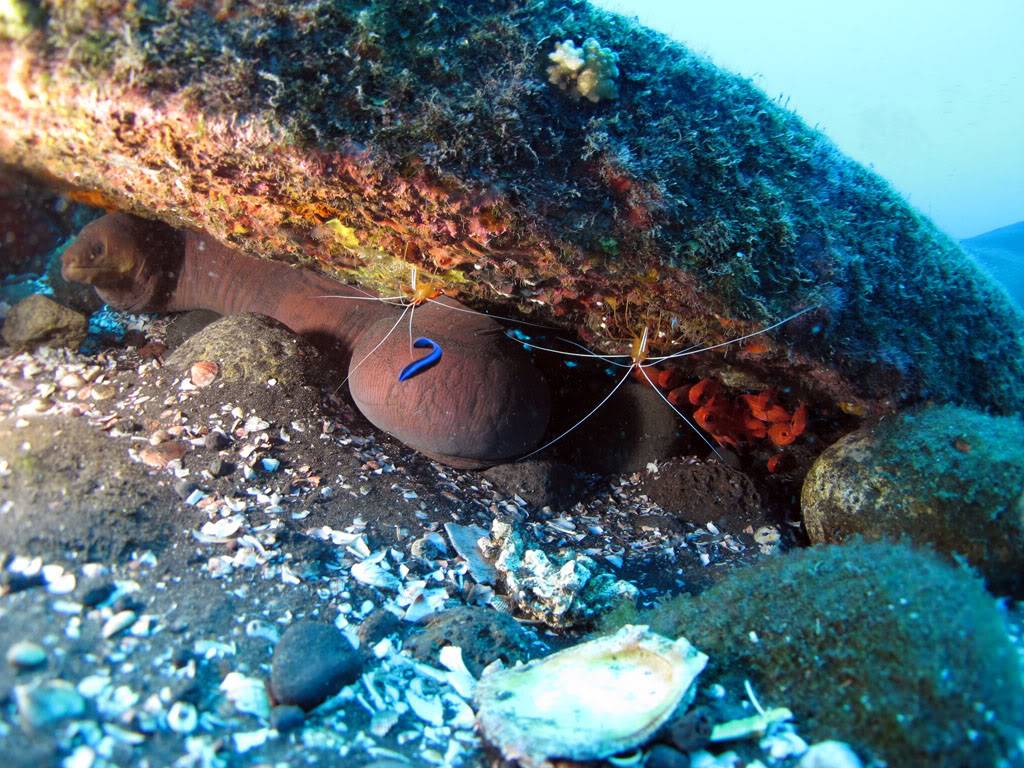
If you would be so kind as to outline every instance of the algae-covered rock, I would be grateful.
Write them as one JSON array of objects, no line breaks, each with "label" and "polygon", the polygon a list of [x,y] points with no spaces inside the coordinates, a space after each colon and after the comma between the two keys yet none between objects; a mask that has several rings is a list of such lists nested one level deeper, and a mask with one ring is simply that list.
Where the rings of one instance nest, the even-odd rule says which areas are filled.
[{"label": "algae-covered rock", "polygon": [[722,680],[742,690],[742,681],[749,678],[765,705],[790,707],[797,716],[801,735],[811,739],[841,738],[893,766],[928,766],[932,768],[1021,764],[1019,739],[1024,733],[1024,691],[1019,660],[998,605],[975,576],[928,553],[897,543],[856,541],[841,545],[814,547],[735,572],[697,597],[681,596],[627,621],[649,622],[654,630],[669,636],[685,636],[710,656],[707,681]]},{"label": "algae-covered rock", "polygon": [[[648,325],[654,354],[732,339],[805,308],[815,308],[776,333],[786,341],[745,365],[767,382],[806,391],[833,405],[868,400],[961,402],[1008,413],[1024,407],[1022,322],[1006,298],[951,240],[872,172],[847,158],[823,135],[757,88],[667,37],[582,1],[462,0],[442,6],[433,0],[376,0],[308,3],[290,0],[221,4],[162,0],[12,4],[15,35],[0,38],[0,59],[12,67],[0,104],[0,161],[73,188],[76,198],[201,230],[222,243],[268,258],[316,265],[393,296],[413,265],[432,272],[450,296],[487,302],[502,316],[517,310],[570,330],[603,353],[625,354],[622,342]],[[723,356],[704,355],[708,368],[722,368]],[[30,19],[35,6],[53,11]]]},{"label": "algae-covered rock", "polygon": [[22,300],[11,309],[3,324],[3,339],[16,351],[29,350],[41,346],[67,347],[75,351],[87,335],[88,321],[84,315],[61,305],[44,295],[34,294]]},{"label": "algae-covered rock", "polygon": [[915,543],[926,544],[947,555],[961,555],[983,574],[990,589],[1021,595],[1024,590],[1024,420],[1012,417],[999,417],[946,405],[898,415],[844,437],[820,456],[806,476],[802,494],[802,508],[805,524],[812,542],[840,542],[853,535],[896,538],[906,536]]},{"label": "algae-covered rock", "polygon": [[187,371],[198,361],[214,362],[219,366],[219,377],[228,382],[242,382],[264,386],[273,379],[277,386],[287,389],[316,381],[324,372],[322,359],[315,349],[279,323],[262,315],[243,314],[225,317],[209,324],[178,347],[167,360],[167,365],[174,370]]}]

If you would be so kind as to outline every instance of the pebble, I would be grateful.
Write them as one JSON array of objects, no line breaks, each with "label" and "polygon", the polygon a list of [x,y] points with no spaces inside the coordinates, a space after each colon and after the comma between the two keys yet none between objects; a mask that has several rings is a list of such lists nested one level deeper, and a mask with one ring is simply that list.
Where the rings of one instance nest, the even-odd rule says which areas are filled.
[{"label": "pebble", "polygon": [[271,679],[271,689],[277,703],[295,705],[309,711],[345,686],[357,680],[361,672],[358,656],[345,636],[333,625],[303,620],[293,624],[284,632],[273,653]]},{"label": "pebble", "polygon": [[664,744],[655,744],[648,752],[644,764],[645,768],[689,768],[690,764],[689,757],[684,753]]},{"label": "pebble", "polygon": [[198,485],[193,481],[183,478],[176,481],[173,487],[175,492],[181,499],[185,500],[189,498],[194,491],[198,490]]},{"label": "pebble", "polygon": [[231,462],[218,457],[211,461],[208,467],[208,471],[213,477],[217,478],[229,475],[234,471],[235,465]]},{"label": "pebble", "polygon": [[294,705],[280,705],[272,708],[270,719],[270,727],[280,732],[287,732],[300,727],[304,724],[305,718],[305,714],[302,708]]},{"label": "pebble", "polygon": [[683,752],[692,752],[705,747],[709,742],[714,721],[713,716],[707,708],[698,707],[682,715],[669,721],[664,727],[663,734],[668,742]]},{"label": "pebble", "polygon": [[9,664],[19,670],[26,670],[39,667],[46,663],[47,657],[45,649],[36,643],[29,641],[21,641],[11,644],[6,653],[6,659]]},{"label": "pebble", "polygon": [[136,621],[137,617],[136,611],[128,610],[124,610],[115,614],[104,623],[101,633],[104,638],[111,638],[129,627]]},{"label": "pebble", "polygon": [[78,600],[87,607],[94,608],[98,605],[109,600],[116,588],[113,582],[104,579],[87,581],[82,584],[82,593]]},{"label": "pebble", "polygon": [[358,629],[358,635],[362,647],[370,647],[389,636],[399,631],[401,627],[401,620],[388,610],[378,609],[370,614],[360,625]]},{"label": "pebble", "polygon": [[59,679],[53,679],[34,686],[16,686],[15,697],[19,714],[25,726],[35,729],[42,728],[65,719],[78,717],[84,714],[86,709],[86,702],[82,695],[69,682]]},{"label": "pebble", "polygon": [[217,431],[213,431],[206,435],[203,440],[204,447],[208,450],[223,450],[231,443],[224,433]]}]

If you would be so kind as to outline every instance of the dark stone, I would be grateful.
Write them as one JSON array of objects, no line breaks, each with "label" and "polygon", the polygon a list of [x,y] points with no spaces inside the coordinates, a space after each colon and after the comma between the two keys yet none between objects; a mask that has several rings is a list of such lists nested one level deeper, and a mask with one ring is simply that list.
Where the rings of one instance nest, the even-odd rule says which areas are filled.
[{"label": "dark stone", "polygon": [[79,587],[80,592],[79,601],[84,605],[91,608],[97,607],[106,601],[114,592],[116,588],[113,582],[106,579],[101,579],[97,578],[88,580],[82,583]]},{"label": "dark stone", "polygon": [[145,608],[145,604],[136,597],[132,595],[125,594],[117,598],[112,605],[112,609],[115,613],[129,610],[137,612],[141,612]]},{"label": "dark stone", "polygon": [[5,592],[12,593],[23,591],[30,588],[44,586],[46,582],[44,577],[41,572],[34,574],[26,574],[16,571],[6,571],[0,580]]},{"label": "dark stone", "polygon": [[642,491],[665,511],[683,520],[702,526],[712,522],[725,533],[738,534],[751,525],[756,528],[767,523],[760,497],[752,480],[746,475],[715,461],[698,462],[687,458],[676,458],[660,464],[658,473],[643,475]]},{"label": "dark stone", "polygon": [[[574,466],[607,475],[641,471],[652,461],[661,462],[684,451],[707,451],[689,426],[676,417],[656,392],[645,382],[629,381],[584,423],[564,440],[565,446],[555,446]],[[570,392],[564,403],[566,417],[570,420],[561,427],[562,432],[588,413],[614,386],[614,378],[590,384],[588,393]]]},{"label": "dark stone", "polygon": [[369,647],[392,634],[398,632],[401,626],[401,620],[391,612],[383,609],[378,609],[369,615],[358,628],[358,636],[363,647]]},{"label": "dark stone", "polygon": [[483,474],[498,490],[508,495],[517,494],[533,507],[539,508],[547,505],[557,510],[575,503],[584,486],[583,481],[573,468],[565,464],[551,461],[542,460],[538,461],[526,461],[500,465],[487,469]]},{"label": "dark stone", "polygon": [[669,721],[663,728],[661,732],[662,739],[680,751],[689,753],[704,748],[709,742],[714,723],[711,711],[704,707],[697,707]]},{"label": "dark stone", "polygon": [[361,671],[358,656],[345,636],[333,625],[304,620],[292,624],[285,632],[275,647],[272,661],[271,690],[277,703],[296,705],[307,711],[315,707],[347,685],[356,681]]},{"label": "dark stone", "polygon": [[466,606],[452,609],[428,618],[423,631],[407,639],[404,646],[417,658],[427,663],[436,664],[440,649],[449,645],[461,647],[465,665],[473,675],[479,677],[484,667],[498,658],[507,664],[528,660],[549,650],[533,632],[521,625],[513,618],[492,608]]},{"label": "dark stone", "polygon": [[280,705],[274,707],[271,712],[270,719],[270,727],[282,733],[293,730],[302,726],[305,720],[305,714],[302,708],[294,705]]},{"label": "dark stone", "polygon": [[690,764],[689,756],[670,746],[663,744],[655,744],[648,752],[644,764],[645,768],[689,768]]},{"label": "dark stone", "polygon": [[218,456],[209,463],[208,470],[213,477],[217,478],[226,476],[231,474],[235,468],[235,464]]},{"label": "dark stone", "polygon": [[176,481],[173,486],[175,493],[183,500],[187,499],[193,492],[199,488],[198,484],[193,481],[183,478]]},{"label": "dark stone", "polygon": [[172,665],[177,669],[185,666],[194,657],[192,652],[188,647],[180,646],[174,649],[172,653],[171,660]]},{"label": "dark stone", "polygon": [[230,440],[223,432],[217,431],[213,431],[205,436],[203,442],[204,446],[207,450],[216,451],[222,450],[226,448],[230,445]]}]

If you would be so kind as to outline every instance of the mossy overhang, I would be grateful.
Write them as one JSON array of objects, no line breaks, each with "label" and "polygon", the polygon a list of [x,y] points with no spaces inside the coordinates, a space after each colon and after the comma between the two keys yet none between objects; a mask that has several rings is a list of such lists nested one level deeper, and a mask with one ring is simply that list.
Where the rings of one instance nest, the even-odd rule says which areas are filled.
[{"label": "mossy overhang", "polygon": [[[20,0],[17,30],[0,27],[0,64],[7,86],[0,94],[0,160],[68,186],[80,199],[199,229],[254,255],[309,264],[376,289],[406,278],[409,263],[424,266],[464,300],[561,324],[607,352],[648,325],[659,348],[722,341],[811,305],[816,308],[787,326],[757,363],[760,375],[839,400],[896,404],[926,398],[1009,412],[1024,406],[1022,319],[949,237],[909,206],[885,181],[843,156],[825,137],[751,85],[657,33],[579,1],[433,0],[254,2],[223,0]],[[561,41],[591,38],[618,55],[617,97],[576,101],[547,81],[548,56]],[[732,362],[718,354],[709,366]]]}]

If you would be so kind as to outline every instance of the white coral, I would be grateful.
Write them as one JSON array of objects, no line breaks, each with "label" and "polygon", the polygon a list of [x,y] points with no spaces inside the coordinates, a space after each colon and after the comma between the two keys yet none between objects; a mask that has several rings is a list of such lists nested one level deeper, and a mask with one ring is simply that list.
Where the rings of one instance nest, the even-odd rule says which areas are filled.
[{"label": "white coral", "polygon": [[583,97],[595,103],[604,98],[615,98],[619,95],[616,80],[619,74],[617,63],[617,55],[609,49],[604,48],[593,38],[587,38],[580,49],[569,39],[557,44],[554,51],[547,56],[552,63],[547,69],[549,82],[557,86],[574,98]]}]

